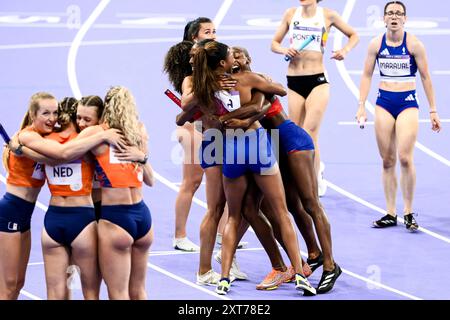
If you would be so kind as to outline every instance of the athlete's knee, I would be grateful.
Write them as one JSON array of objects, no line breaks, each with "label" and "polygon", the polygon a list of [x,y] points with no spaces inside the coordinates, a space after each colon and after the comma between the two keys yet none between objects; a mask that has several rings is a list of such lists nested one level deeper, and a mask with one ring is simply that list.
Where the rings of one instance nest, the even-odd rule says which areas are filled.
[{"label": "athlete's knee", "polygon": [[125,288],[121,289],[108,288],[108,296],[110,300],[130,300],[130,295],[128,289]]},{"label": "athlete's knee", "polygon": [[314,140],[316,139],[319,132],[319,128],[320,128],[319,124],[310,124],[304,128],[313,139]]},{"label": "athlete's knee", "polygon": [[48,300],[64,300],[68,298],[68,289],[66,283],[54,283],[47,285],[47,296]]},{"label": "athlete's knee", "polygon": [[91,288],[87,289],[84,289],[83,292],[83,296],[85,300],[99,300],[99,289],[101,288]]},{"label": "athlete's knee", "polygon": [[394,156],[387,156],[383,157],[383,168],[386,169],[393,169],[391,168],[395,167],[396,161],[396,157]]},{"label": "athlete's knee", "polygon": [[230,215],[229,216],[227,221],[227,225],[229,225],[236,229],[238,228],[241,221],[241,217],[240,216],[238,217]]},{"label": "athlete's knee", "polygon": [[16,277],[6,277],[3,279],[4,285],[4,290],[0,290],[0,300],[14,300],[17,295],[17,294],[23,286],[19,288],[18,285],[17,287],[18,282]]},{"label": "athlete's knee", "polygon": [[412,166],[413,162],[413,157],[409,154],[403,154],[401,151],[399,154],[399,161],[401,166],[405,168],[408,168]]},{"label": "athlete's knee", "polygon": [[204,224],[205,226],[214,225],[217,227],[221,218],[223,210],[221,213],[219,209],[213,210],[212,208],[208,208],[202,223],[202,227]]},{"label": "athlete's knee", "polygon": [[309,197],[311,198],[303,199],[302,198],[302,202],[305,210],[310,216],[315,217],[315,216],[320,217],[321,215],[321,207],[318,201],[318,200],[313,197]]},{"label": "athlete's knee", "polygon": [[208,211],[210,211],[210,214],[216,218],[220,219],[222,216],[224,211],[225,205],[225,201],[220,201],[213,204],[208,204]]},{"label": "athlete's knee", "polygon": [[199,187],[201,183],[201,179],[185,179],[180,187],[180,192],[183,192],[188,193],[193,195]]},{"label": "athlete's knee", "polygon": [[144,286],[139,286],[133,285],[130,289],[129,295],[131,300],[145,300],[147,299],[147,295]]},{"label": "athlete's knee", "polygon": [[17,293],[20,293],[20,291],[24,286],[25,282],[25,278],[23,277],[19,277],[21,278],[17,279],[16,285],[16,289]]}]

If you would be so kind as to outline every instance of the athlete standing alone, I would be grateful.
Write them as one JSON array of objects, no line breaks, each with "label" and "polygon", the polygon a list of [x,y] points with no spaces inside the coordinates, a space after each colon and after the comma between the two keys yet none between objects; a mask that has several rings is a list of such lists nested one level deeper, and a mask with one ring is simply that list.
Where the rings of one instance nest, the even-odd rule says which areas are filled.
[{"label": "athlete standing alone", "polygon": [[418,229],[418,225],[412,214],[413,210],[412,205],[416,179],[413,157],[414,146],[417,138],[418,126],[418,103],[417,99],[415,77],[417,70],[419,71],[430,108],[429,112],[433,131],[440,132],[441,126],[436,107],[435,97],[428,66],[424,45],[412,34],[404,31],[404,25],[406,21],[406,7],[401,1],[392,1],[385,4],[384,19],[387,29],[386,33],[375,38],[370,42],[360,85],[359,107],[356,115],[357,119],[366,118],[365,104],[370,88],[375,62],[378,63],[381,79],[375,111],[375,132],[380,155],[383,161],[383,184],[387,207],[387,215],[372,223],[374,227],[381,228],[397,225],[396,204],[397,182],[395,169],[397,154],[400,161],[401,171],[400,183],[404,202],[404,219],[406,227],[410,232]]}]

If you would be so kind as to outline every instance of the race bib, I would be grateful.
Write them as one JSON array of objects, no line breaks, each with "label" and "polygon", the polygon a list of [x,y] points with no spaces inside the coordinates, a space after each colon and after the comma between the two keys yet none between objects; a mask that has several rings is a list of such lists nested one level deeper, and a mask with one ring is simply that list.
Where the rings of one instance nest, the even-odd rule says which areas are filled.
[{"label": "race bib", "polygon": [[118,164],[122,163],[123,164],[128,163],[132,163],[128,161],[123,161],[118,159],[115,155],[115,150],[117,150],[115,146],[111,145],[110,144],[109,151],[109,159],[110,164]]},{"label": "race bib", "polygon": [[137,174],[137,178],[139,182],[142,182],[143,180],[143,170],[139,168],[139,170]]},{"label": "race bib", "polygon": [[45,178],[44,166],[45,167],[42,163],[36,163],[33,171],[32,178],[35,179],[40,180],[44,180]]},{"label": "race bib", "polygon": [[215,93],[215,97],[220,100],[225,109],[230,112],[238,109],[241,108],[239,91],[231,91],[229,92],[225,90],[222,90]]},{"label": "race bib", "polygon": [[392,57],[379,58],[379,68],[382,74],[386,76],[408,76],[411,74],[410,69],[410,56],[390,56]]},{"label": "race bib", "polygon": [[81,190],[82,186],[82,175],[81,162],[75,162],[77,163],[72,163],[55,166],[45,166],[45,171],[49,184],[56,185],[69,185],[72,191],[77,191]]}]

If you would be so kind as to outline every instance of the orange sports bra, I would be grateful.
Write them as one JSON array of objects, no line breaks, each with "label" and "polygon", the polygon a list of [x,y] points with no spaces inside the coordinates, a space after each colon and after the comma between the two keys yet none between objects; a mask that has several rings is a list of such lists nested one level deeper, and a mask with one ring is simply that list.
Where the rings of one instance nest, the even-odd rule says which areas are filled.
[{"label": "orange sports bra", "polygon": [[[22,187],[27,187],[36,188],[41,187],[45,184],[44,166],[24,156],[19,157],[9,150],[10,153],[8,163],[9,171],[8,169],[7,184]],[[21,131],[35,131],[30,125]]]},{"label": "orange sports bra", "polygon": [[[91,194],[94,171],[95,166],[93,162],[89,162],[83,159],[79,159],[68,163],[61,164],[54,166],[45,165],[45,172],[50,192],[54,196],[86,196]],[[54,140],[62,144],[75,138],[79,134],[75,132],[66,138],[62,137],[59,133],[55,132],[45,137]]]},{"label": "orange sports bra", "polygon": [[[105,152],[96,156],[96,171],[97,177],[100,183],[101,187],[116,188],[142,187],[143,175],[143,169],[132,162],[121,161],[115,157],[114,152],[115,148],[108,144]],[[107,125],[101,125],[104,130],[107,130]]]}]

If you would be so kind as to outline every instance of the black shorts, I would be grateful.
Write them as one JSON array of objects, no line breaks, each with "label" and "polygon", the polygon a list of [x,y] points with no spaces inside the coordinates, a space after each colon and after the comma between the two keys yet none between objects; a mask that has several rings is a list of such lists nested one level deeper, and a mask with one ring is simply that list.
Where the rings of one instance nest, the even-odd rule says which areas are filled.
[{"label": "black shorts", "polygon": [[328,82],[324,73],[319,74],[302,76],[287,76],[287,87],[300,95],[305,99],[306,99],[314,88],[322,84],[328,83]]}]

